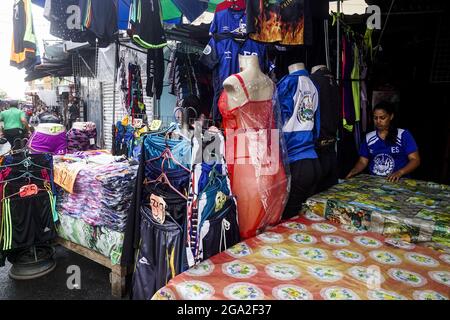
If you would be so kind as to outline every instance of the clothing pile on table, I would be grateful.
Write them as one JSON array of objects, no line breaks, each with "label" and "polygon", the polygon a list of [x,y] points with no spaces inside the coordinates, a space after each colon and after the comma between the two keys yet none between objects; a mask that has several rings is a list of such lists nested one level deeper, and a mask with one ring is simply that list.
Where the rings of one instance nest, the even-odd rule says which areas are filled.
[{"label": "clothing pile on table", "polygon": [[[103,226],[115,231],[123,232],[125,228],[129,209],[133,193],[138,166],[127,161],[121,162],[113,162],[105,164],[92,163],[96,157],[89,157],[83,160],[86,164],[79,172],[75,183],[73,193],[63,191],[61,195],[58,199],[58,210],[60,214],[65,215],[84,220],[88,224],[94,226]],[[81,162],[76,162],[72,165],[79,165]]]},{"label": "clothing pile on table", "polygon": [[77,129],[73,128],[67,133],[68,145],[68,149],[69,153],[92,150],[97,150],[96,142],[97,144],[97,131],[95,123],[87,122],[82,130]]}]

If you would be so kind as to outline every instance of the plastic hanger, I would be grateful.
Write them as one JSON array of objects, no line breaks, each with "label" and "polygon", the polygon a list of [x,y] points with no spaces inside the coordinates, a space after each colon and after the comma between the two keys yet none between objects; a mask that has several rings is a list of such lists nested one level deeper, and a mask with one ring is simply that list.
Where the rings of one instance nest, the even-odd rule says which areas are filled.
[{"label": "plastic hanger", "polygon": [[157,179],[153,180],[149,180],[144,182],[144,184],[156,183],[157,182],[163,183],[167,185],[175,192],[183,198],[187,200],[188,198],[176,189],[171,183],[164,171],[164,163],[166,159],[164,159],[162,163],[161,168],[162,173],[161,174]]},{"label": "plastic hanger", "polygon": [[[30,184],[26,185],[20,189],[20,191],[2,198],[2,201],[13,197],[19,195],[21,195],[21,198],[25,198],[33,195],[37,195],[40,191],[50,192],[52,191],[51,188],[47,182],[45,185],[45,189],[40,188],[38,187],[34,184]],[[32,186],[34,187],[28,189],[28,190],[24,189],[25,187],[29,187]],[[6,183],[4,187],[6,187],[7,183]],[[28,191],[32,189],[32,192]],[[22,195],[23,193],[23,197]]]}]

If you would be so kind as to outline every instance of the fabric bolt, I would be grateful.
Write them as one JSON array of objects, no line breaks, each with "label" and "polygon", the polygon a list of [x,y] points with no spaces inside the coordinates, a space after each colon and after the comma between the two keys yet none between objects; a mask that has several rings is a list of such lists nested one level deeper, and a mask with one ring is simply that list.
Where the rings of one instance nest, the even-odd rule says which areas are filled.
[{"label": "fabric bolt", "polygon": [[62,132],[57,135],[51,135],[40,132],[35,132],[31,137],[29,143],[29,147],[33,153],[50,153],[56,155],[62,155],[67,153],[68,149],[67,136],[66,132]]}]

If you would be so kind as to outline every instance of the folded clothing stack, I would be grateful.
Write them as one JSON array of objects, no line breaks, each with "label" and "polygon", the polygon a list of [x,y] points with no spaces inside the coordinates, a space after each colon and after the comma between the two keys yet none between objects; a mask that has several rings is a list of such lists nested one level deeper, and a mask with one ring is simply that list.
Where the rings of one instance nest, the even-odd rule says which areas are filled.
[{"label": "folded clothing stack", "polygon": [[86,123],[84,128],[82,130],[73,128],[67,133],[68,147],[68,152],[72,153],[80,151],[97,150],[96,142],[97,144],[97,131],[95,123]]},{"label": "folded clothing stack", "polygon": [[78,174],[74,188],[74,193],[63,192],[58,201],[58,210],[60,214],[67,215],[75,218],[82,219],[87,223],[94,226],[103,226],[118,232],[123,232],[126,226],[128,211],[131,203],[138,170],[138,166],[127,162],[117,162],[104,165],[88,164]]}]

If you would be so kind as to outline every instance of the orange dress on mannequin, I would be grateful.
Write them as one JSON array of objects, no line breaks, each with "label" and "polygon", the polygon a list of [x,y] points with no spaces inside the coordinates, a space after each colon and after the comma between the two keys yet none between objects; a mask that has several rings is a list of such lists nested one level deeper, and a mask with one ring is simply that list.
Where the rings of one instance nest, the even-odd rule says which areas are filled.
[{"label": "orange dress on mannequin", "polygon": [[263,231],[268,226],[279,222],[287,200],[288,192],[288,179],[282,159],[280,144],[281,133],[277,128],[272,99],[263,101],[252,101],[241,75],[235,75],[241,84],[247,98],[247,102],[241,106],[228,110],[228,96],[225,90],[222,94],[219,101],[219,109],[223,118],[223,125],[226,130],[226,156],[229,169],[232,191],[237,198],[240,233],[243,240],[252,237]]}]

